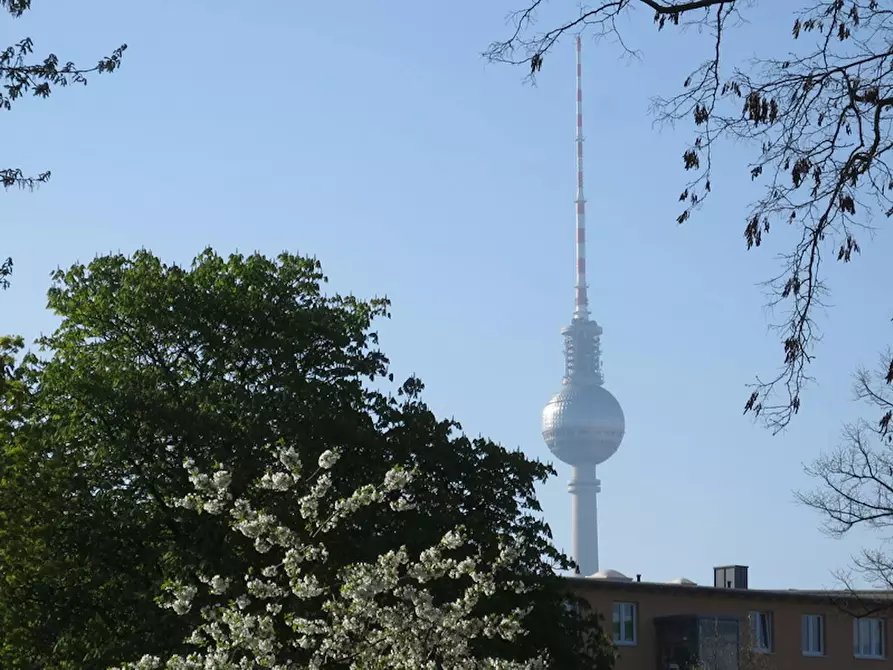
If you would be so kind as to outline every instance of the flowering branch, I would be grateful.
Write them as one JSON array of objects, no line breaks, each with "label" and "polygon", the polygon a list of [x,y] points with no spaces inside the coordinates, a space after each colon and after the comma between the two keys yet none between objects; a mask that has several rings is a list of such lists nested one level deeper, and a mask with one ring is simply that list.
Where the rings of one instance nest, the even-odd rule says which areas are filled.
[{"label": "flowering branch", "polygon": [[[191,459],[184,462],[194,492],[168,503],[200,513],[228,516],[231,530],[253,541],[260,569],[245,575],[239,588],[232,577],[197,575],[194,583],[168,583],[160,603],[182,616],[190,611],[201,588],[214,602],[201,608],[202,622],[187,641],[198,648],[194,653],[165,660],[147,655],[135,663],[124,664],[120,670],[230,670],[255,667],[280,668],[323,668],[332,667],[465,670],[539,670],[549,666],[544,656],[522,662],[484,656],[476,647],[477,639],[515,640],[526,633],[522,623],[531,608],[517,607],[506,614],[485,613],[487,604],[503,593],[527,594],[535,589],[519,579],[497,579],[497,574],[510,574],[521,554],[509,539],[501,542],[499,556],[485,566],[481,554],[461,555],[468,539],[462,526],[446,533],[438,543],[413,557],[404,545],[385,552],[373,562],[354,562],[334,571],[334,579],[320,578],[330,557],[323,538],[365,507],[386,504],[395,514],[415,507],[406,490],[415,473],[397,465],[387,472],[381,484],[366,484],[344,498],[332,500],[332,471],[341,456],[336,450],[321,454],[316,473],[304,479],[301,460],[295,449],[283,446],[277,453],[282,468],[260,476],[243,496],[235,497],[230,490],[232,475],[221,467],[210,473],[202,472]],[[254,508],[248,499],[260,491],[299,496],[303,528],[292,528],[271,513]],[[455,597],[444,597],[448,582],[460,586]]]}]

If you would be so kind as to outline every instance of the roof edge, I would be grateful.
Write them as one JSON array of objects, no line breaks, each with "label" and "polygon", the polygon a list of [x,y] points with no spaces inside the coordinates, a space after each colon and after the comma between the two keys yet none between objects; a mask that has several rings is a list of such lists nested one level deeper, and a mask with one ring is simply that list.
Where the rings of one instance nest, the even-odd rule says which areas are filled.
[{"label": "roof edge", "polygon": [[881,604],[893,607],[893,591],[876,590],[872,591],[799,590],[793,589],[783,590],[722,588],[711,586],[654,582],[626,582],[606,580],[575,576],[564,577],[576,588],[587,590],[643,591],[661,593],[670,593],[689,596],[723,597],[770,600],[793,600],[817,603],[840,604],[841,599],[860,603]]}]

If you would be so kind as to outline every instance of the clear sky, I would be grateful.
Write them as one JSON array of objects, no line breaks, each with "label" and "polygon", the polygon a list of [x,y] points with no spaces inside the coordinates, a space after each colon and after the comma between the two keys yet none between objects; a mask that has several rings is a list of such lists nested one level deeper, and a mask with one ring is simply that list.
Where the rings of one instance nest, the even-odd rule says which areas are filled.
[{"label": "clear sky", "polygon": [[[3,113],[2,161],[29,171],[53,170],[53,181],[36,192],[2,194],[2,254],[15,256],[14,286],[1,296],[0,331],[35,336],[56,324],[43,299],[51,270],[104,253],[149,248],[170,262],[187,263],[208,244],[221,253],[298,251],[319,256],[335,290],[393,298],[393,319],[379,327],[396,375],[419,374],[427,385],[426,398],[440,414],[456,416],[471,435],[482,433],[532,456],[550,459],[540,435],[540,411],[563,375],[561,329],[571,318],[573,294],[574,100],[573,42],[569,35],[546,60],[537,87],[525,86],[521,70],[485,64],[479,55],[491,40],[505,35],[504,15],[523,0],[423,2],[164,1],[63,3],[35,0],[33,13],[17,22],[1,18],[7,42],[30,34],[37,52],[88,62],[128,42],[124,67],[117,73]],[[752,587],[835,587],[833,575],[869,537],[833,541],[820,534],[818,516],[794,503],[792,489],[809,485],[801,466],[838,440],[841,421],[860,415],[849,390],[854,366],[874,363],[889,334],[888,293],[882,268],[891,251],[890,232],[882,230],[855,265],[832,272],[834,290],[815,373],[818,379],[792,429],[776,438],[741,415],[748,381],[772,371],[782,356],[756,283],[772,275],[785,234],[773,232],[761,249],[747,253],[743,245],[744,207],[754,194],[744,167],[747,148],[725,145],[710,202],[689,224],[675,225],[687,128],[658,131],[647,113],[650,96],[674,91],[704,52],[705,37],[668,30],[657,34],[646,11],[621,26],[629,43],[643,51],[640,62],[622,61],[616,46],[583,41],[590,285],[593,315],[602,325],[606,384],[625,408],[628,432],[618,453],[599,469],[601,565],[656,581],[682,576],[710,584],[714,564],[749,564]],[[570,550],[568,468],[558,463],[559,475],[542,488],[541,499],[559,546]],[[788,15],[765,10],[737,38],[734,55],[749,58],[754,34],[783,45],[791,29]],[[542,20],[575,12],[576,2],[552,2]]]}]

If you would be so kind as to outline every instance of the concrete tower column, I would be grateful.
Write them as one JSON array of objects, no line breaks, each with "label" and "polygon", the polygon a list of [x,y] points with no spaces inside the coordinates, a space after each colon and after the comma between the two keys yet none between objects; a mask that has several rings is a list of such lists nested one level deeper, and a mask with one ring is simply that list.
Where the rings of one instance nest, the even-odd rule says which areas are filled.
[{"label": "concrete tower column", "polygon": [[625,419],[619,402],[604,386],[601,362],[601,343],[602,328],[590,316],[587,279],[586,252],[587,239],[583,182],[582,68],[581,38],[576,36],[577,65],[577,119],[575,140],[577,173],[576,210],[576,273],[574,311],[571,323],[561,331],[565,341],[565,372],[561,390],[550,399],[542,413],[542,435],[548,447],[556,457],[574,469],[568,488],[572,496],[573,557],[584,577],[599,572],[597,510],[597,498],[601,485],[596,476],[596,466],[608,460],[620,447],[625,431]]},{"label": "concrete tower column", "polygon": [[581,576],[589,576],[599,571],[597,504],[597,496],[600,491],[600,482],[596,477],[596,466],[590,465],[573,466],[571,479],[568,484],[568,490],[572,497],[572,556],[579,566]]}]

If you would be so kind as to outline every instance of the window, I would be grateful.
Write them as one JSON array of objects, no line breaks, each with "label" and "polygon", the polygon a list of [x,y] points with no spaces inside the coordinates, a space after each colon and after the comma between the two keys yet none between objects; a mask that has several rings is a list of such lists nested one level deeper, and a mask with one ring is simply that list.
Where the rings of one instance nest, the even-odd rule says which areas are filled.
[{"label": "window", "polygon": [[772,612],[750,612],[749,617],[753,642],[753,649],[762,652],[771,652],[773,649],[773,621]]},{"label": "window", "polygon": [[700,662],[699,666],[711,670],[738,670],[742,667],[739,661],[739,620],[714,617],[700,617],[698,623],[698,646],[697,657]]},{"label": "window", "polygon": [[613,618],[613,639],[616,644],[630,646],[636,644],[637,635],[636,616],[636,603],[614,603]]},{"label": "window", "polygon": [[866,658],[881,659],[885,657],[884,633],[884,620],[877,618],[860,618],[854,620],[854,655],[858,658]]},{"label": "window", "polygon": [[821,615],[805,615],[802,619],[801,650],[804,656],[823,656],[825,652],[824,643],[824,617]]}]

